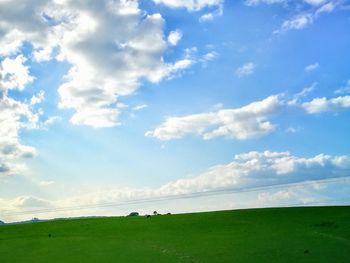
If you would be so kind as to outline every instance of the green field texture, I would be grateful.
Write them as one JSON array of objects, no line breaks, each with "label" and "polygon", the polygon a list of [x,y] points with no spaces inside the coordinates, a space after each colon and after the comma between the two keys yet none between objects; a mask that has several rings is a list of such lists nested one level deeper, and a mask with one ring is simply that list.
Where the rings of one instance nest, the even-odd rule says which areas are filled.
[{"label": "green field texture", "polygon": [[261,263],[288,262],[294,263],[305,262],[335,262],[350,263],[350,206],[342,207],[316,207],[253,209],[173,215],[161,215],[148,218],[142,216],[136,217],[117,217],[82,219],[59,220],[28,224],[0,226],[0,263],[25,262],[180,262],[257,262]]}]

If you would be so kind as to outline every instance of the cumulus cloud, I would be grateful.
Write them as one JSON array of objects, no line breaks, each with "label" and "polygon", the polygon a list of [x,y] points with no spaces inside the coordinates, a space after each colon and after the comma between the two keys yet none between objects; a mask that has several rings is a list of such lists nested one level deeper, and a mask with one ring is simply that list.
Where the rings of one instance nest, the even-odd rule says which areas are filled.
[{"label": "cumulus cloud", "polygon": [[51,49],[53,43],[52,32],[47,25],[51,22],[45,18],[45,14],[51,9],[48,9],[48,4],[53,2],[48,0],[34,0],[32,1],[0,1],[0,55],[5,56],[16,53],[25,41],[30,41],[33,45],[35,49],[44,47]]},{"label": "cumulus cloud", "polygon": [[31,100],[30,101],[30,105],[35,105],[40,103],[44,100],[45,96],[45,91],[41,90],[37,95],[32,96]]},{"label": "cumulus cloud", "polygon": [[303,103],[302,106],[306,111],[306,112],[311,114],[329,111],[338,111],[344,109],[350,108],[350,96],[341,96],[329,99],[328,99],[324,97],[320,98],[316,98],[308,102]]},{"label": "cumulus cloud", "polygon": [[25,145],[20,142],[19,135],[21,129],[26,128],[31,128],[36,127],[38,120],[38,114],[32,112],[28,104],[22,103],[3,95],[0,99],[0,175],[13,175],[24,171],[26,167],[23,163],[23,160],[34,157],[36,153],[35,148]]},{"label": "cumulus cloud", "polygon": [[169,35],[168,36],[168,41],[170,45],[175,46],[176,46],[179,41],[181,40],[182,36],[182,32],[179,30],[175,30],[177,31],[171,31]]},{"label": "cumulus cloud", "polygon": [[152,131],[148,131],[145,135],[150,137],[154,137],[161,140],[169,140],[181,138],[188,134],[193,134],[201,136],[204,139],[211,139],[219,136],[223,136],[240,140],[260,137],[271,133],[277,127],[267,120],[268,117],[278,112],[283,103],[278,96],[271,96],[266,99],[249,104],[240,108],[232,109],[222,109],[215,112],[203,113],[179,117],[168,117],[165,122]]},{"label": "cumulus cloud", "polygon": [[[11,98],[7,95],[9,90],[23,90],[28,83],[32,82],[34,78],[30,74],[27,66],[24,65],[25,59],[22,55],[12,58],[7,57],[0,61],[0,175],[12,175],[17,174],[25,170],[26,167],[23,161],[28,158],[32,158],[36,154],[36,150],[32,147],[22,144],[19,138],[20,131],[25,128],[36,128],[39,120],[39,114],[32,111],[30,103],[21,102]],[[37,102],[38,98],[34,98],[32,103]]]},{"label": "cumulus cloud", "polygon": [[[119,0],[115,1],[69,1],[36,0],[34,1],[0,1],[0,54],[5,55],[16,53],[25,41],[31,43],[34,49],[33,58],[38,61],[53,59],[51,55],[56,54],[56,59],[67,62],[72,66],[58,90],[60,98],[59,107],[63,109],[73,109],[74,113],[71,119],[73,124],[97,127],[110,127],[118,125],[118,116],[120,112],[117,104],[120,97],[134,93],[138,88],[141,81],[146,80],[156,83],[192,65],[190,57],[172,62],[164,62],[163,55],[169,45],[175,45],[180,38],[179,32],[171,34],[168,43],[164,36],[164,20],[160,14],[146,14],[139,9],[138,1]],[[12,85],[11,81],[22,81],[25,75],[21,74],[22,78],[13,79],[7,76],[6,85]],[[23,63],[24,57],[20,56],[16,59],[17,64]],[[196,2],[193,8],[201,7],[203,3],[198,6]],[[4,61],[6,68],[9,68],[7,61]],[[20,88],[25,84],[16,86]],[[16,8],[11,7],[16,4]]]},{"label": "cumulus cloud", "polygon": [[152,0],[157,4],[162,4],[167,6],[171,8],[185,8],[190,11],[197,11],[202,9],[206,7],[211,7],[220,6],[222,5],[224,1],[222,0]]},{"label": "cumulus cloud", "polygon": [[0,92],[5,90],[14,89],[23,90],[25,86],[34,80],[34,77],[30,75],[28,66],[25,65],[26,59],[23,55],[19,55],[13,59],[6,57],[4,60],[0,61]]},{"label": "cumulus cloud", "polygon": [[319,68],[319,64],[318,63],[314,63],[314,64],[307,65],[304,70],[308,72],[313,71]]},{"label": "cumulus cloud", "polygon": [[[68,8],[67,12],[71,12],[76,18],[73,30],[64,35],[60,56],[63,57],[74,65],[67,76],[67,81],[58,89],[61,99],[60,108],[72,108],[76,111],[71,120],[73,124],[81,124],[96,127],[111,127],[118,124],[119,109],[115,107],[118,97],[132,94],[138,88],[140,79],[144,78],[155,83],[170,75],[186,68],[191,65],[191,61],[187,59],[179,60],[172,64],[164,63],[162,56],[168,45],[163,37],[164,20],[159,14],[149,15],[141,19],[141,11],[135,1],[122,1],[108,2],[100,1],[98,5],[92,5],[85,1],[76,3],[74,0]],[[175,35],[170,38],[175,45]]]},{"label": "cumulus cloud", "polygon": [[215,8],[214,10],[206,13],[202,15],[199,19],[200,22],[204,22],[211,21],[216,17],[224,15],[223,14],[223,6],[224,0],[152,0],[157,4],[162,4],[171,8],[185,8],[189,11],[192,12],[201,10],[205,8]]},{"label": "cumulus cloud", "polygon": [[221,5],[223,4],[219,5],[217,9],[211,12],[206,13],[201,16],[199,20],[200,22],[204,22],[213,21],[214,19],[215,18],[223,15],[223,5]]}]

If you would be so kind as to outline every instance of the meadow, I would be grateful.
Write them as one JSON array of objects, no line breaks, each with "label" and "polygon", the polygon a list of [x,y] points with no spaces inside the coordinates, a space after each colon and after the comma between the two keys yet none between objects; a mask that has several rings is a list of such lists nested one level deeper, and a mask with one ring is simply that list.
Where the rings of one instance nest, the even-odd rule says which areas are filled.
[{"label": "meadow", "polygon": [[346,263],[350,262],[350,206],[341,207],[310,207],[254,209],[212,212],[171,215],[160,215],[147,218],[143,216],[133,217],[116,217],[57,220],[28,224],[6,225],[0,226],[0,263],[27,262],[177,262],[257,262],[261,263],[284,262],[328,262],[339,262]]}]

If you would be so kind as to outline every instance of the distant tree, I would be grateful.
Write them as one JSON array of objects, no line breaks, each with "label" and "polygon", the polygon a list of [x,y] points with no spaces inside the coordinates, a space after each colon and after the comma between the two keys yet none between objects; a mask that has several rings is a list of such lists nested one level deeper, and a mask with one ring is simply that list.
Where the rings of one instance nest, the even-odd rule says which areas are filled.
[{"label": "distant tree", "polygon": [[139,213],[137,212],[132,212],[128,215],[131,216],[139,216]]},{"label": "distant tree", "polygon": [[158,214],[157,211],[154,211],[153,214],[156,215]]},{"label": "distant tree", "polygon": [[6,224],[4,222],[0,220],[0,225]]}]

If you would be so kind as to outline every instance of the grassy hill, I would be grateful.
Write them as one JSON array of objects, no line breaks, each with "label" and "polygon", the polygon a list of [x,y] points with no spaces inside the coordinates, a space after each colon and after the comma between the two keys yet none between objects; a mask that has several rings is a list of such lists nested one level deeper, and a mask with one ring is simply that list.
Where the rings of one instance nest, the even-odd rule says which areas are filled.
[{"label": "grassy hill", "polygon": [[0,226],[0,263],[27,262],[169,262],[266,262],[270,263],[279,262],[342,262],[346,263],[350,262],[350,207],[315,207],[313,208],[290,208],[256,209],[202,213],[175,215],[154,216],[150,218],[140,217],[124,217],[66,220],[19,225],[6,225]]}]

